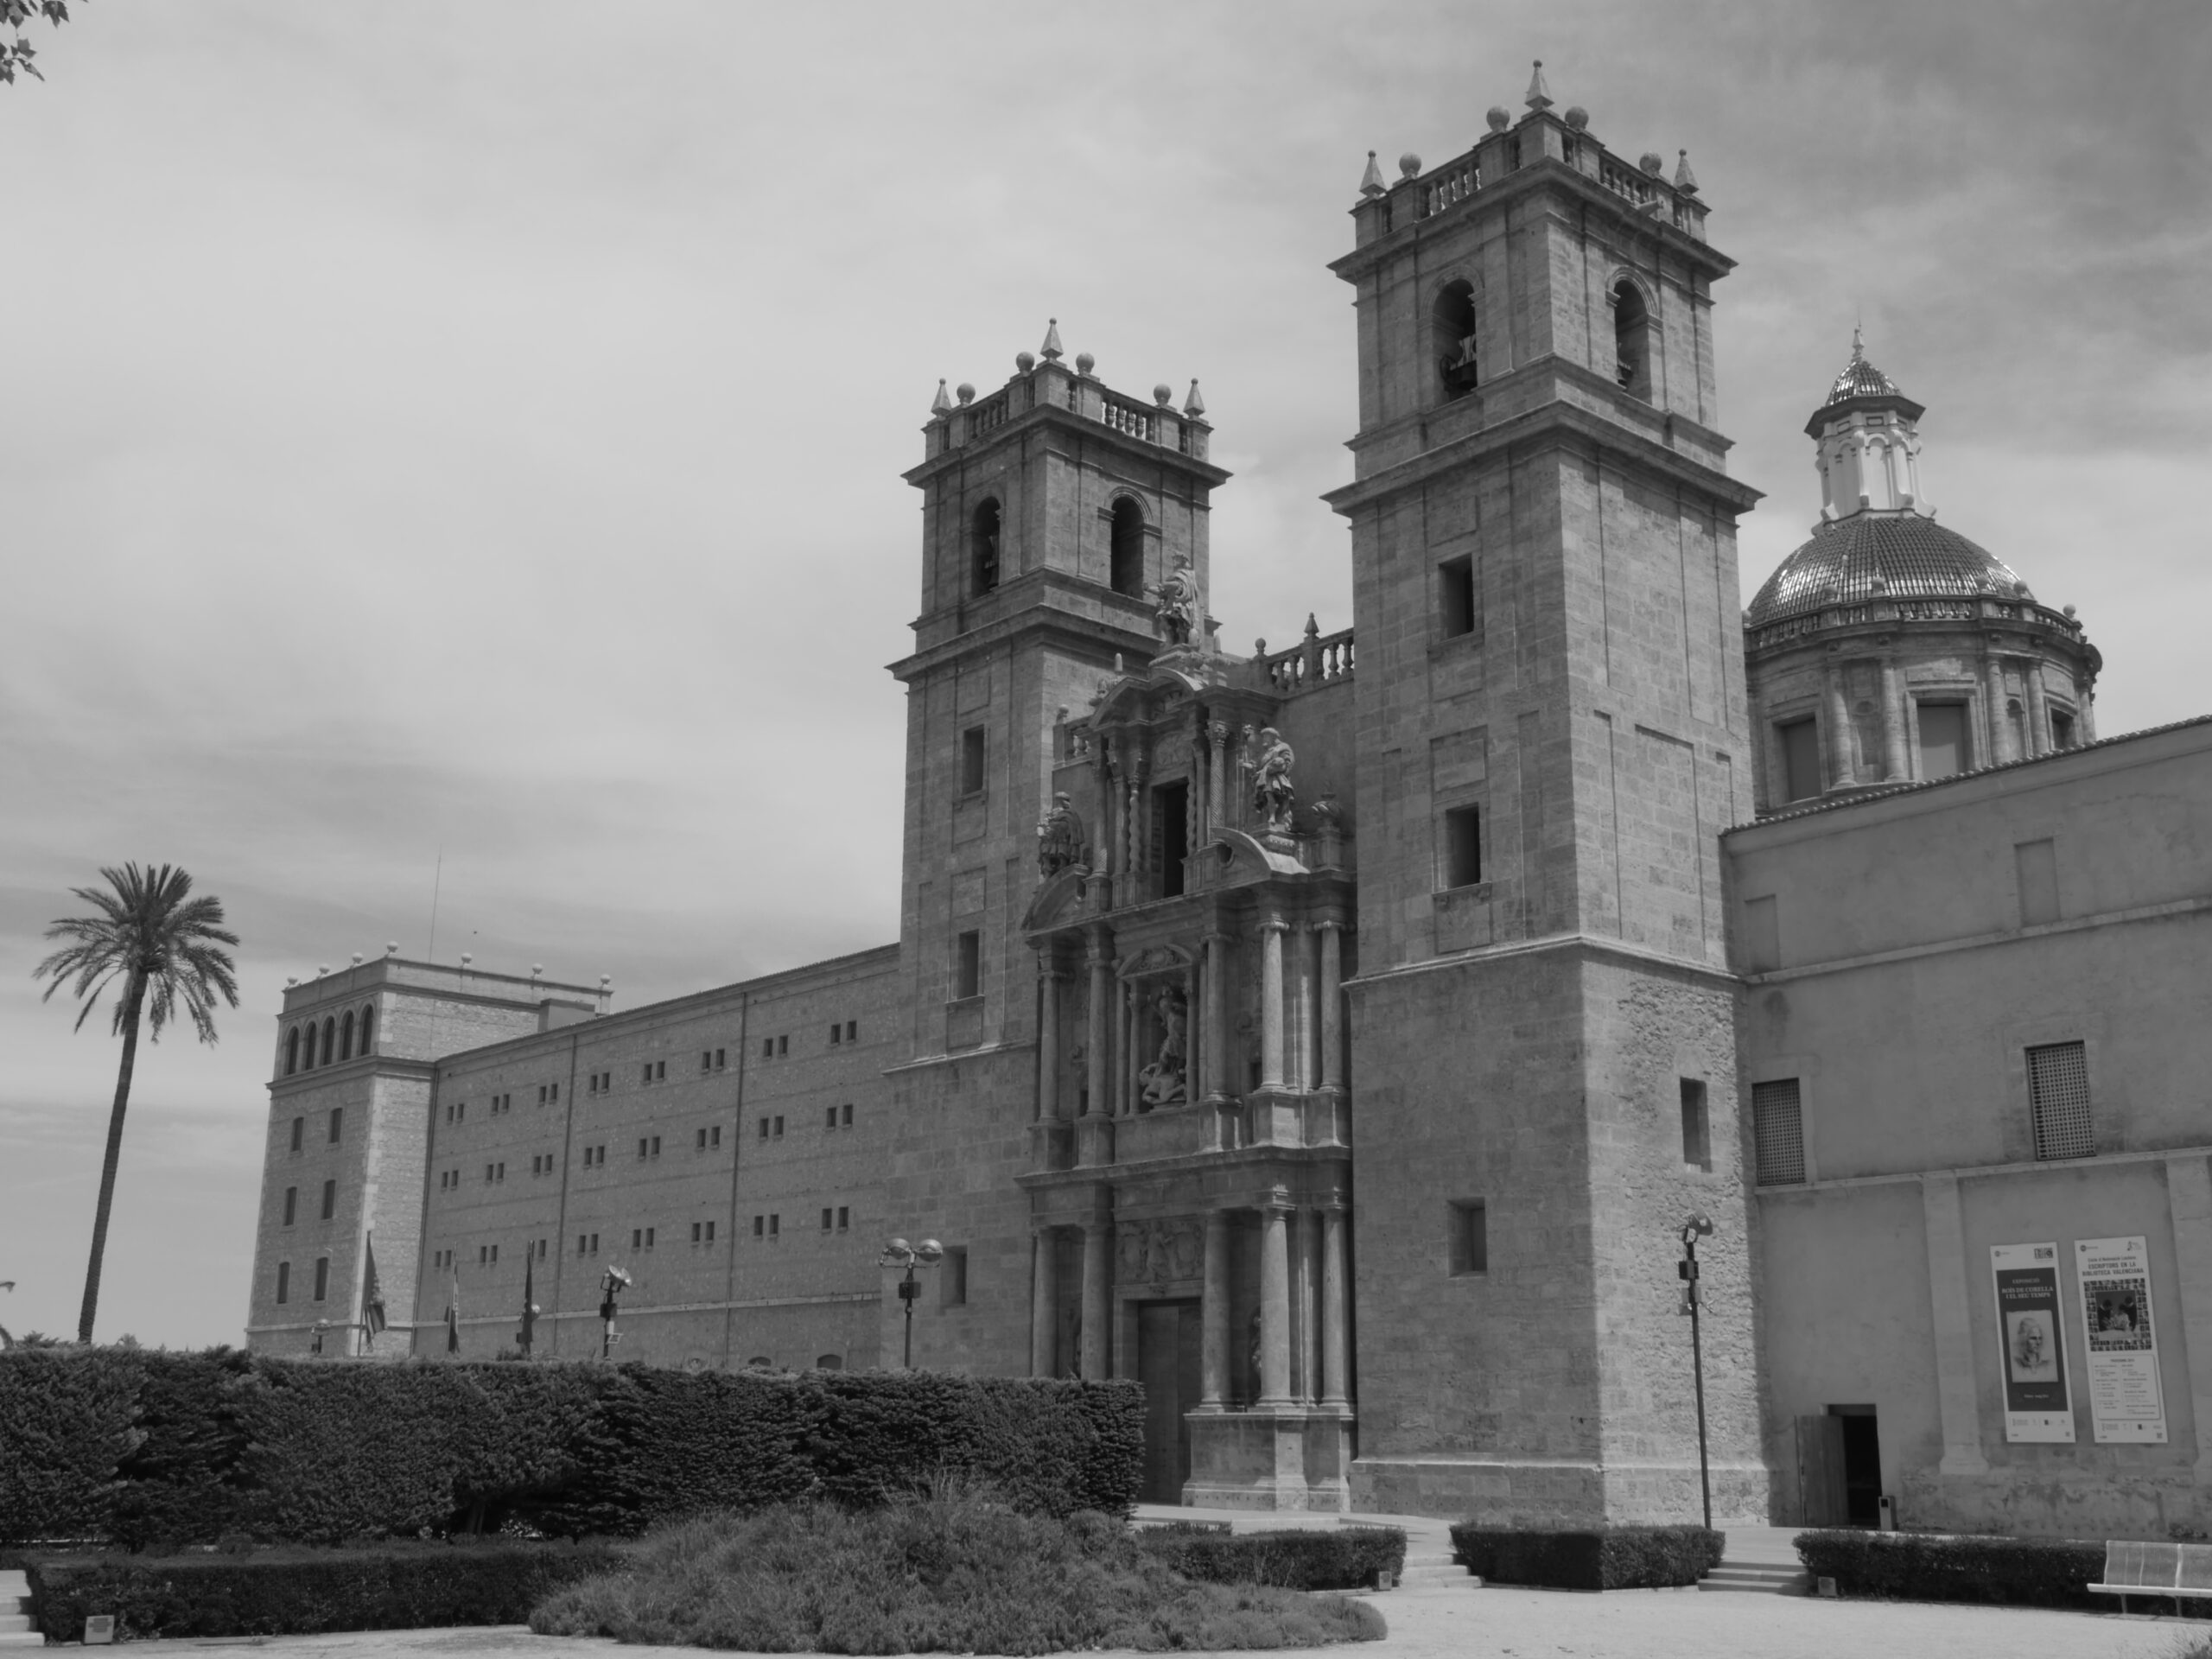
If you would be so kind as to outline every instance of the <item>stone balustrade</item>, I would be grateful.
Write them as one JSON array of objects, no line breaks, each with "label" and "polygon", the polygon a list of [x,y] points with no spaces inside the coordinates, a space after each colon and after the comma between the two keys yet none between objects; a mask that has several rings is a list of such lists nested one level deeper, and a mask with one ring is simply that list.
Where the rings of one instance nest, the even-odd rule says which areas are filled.
[{"label": "stone balustrade", "polygon": [[1058,408],[1096,423],[1135,442],[1165,448],[1196,460],[1206,461],[1211,428],[1199,408],[1184,411],[1164,401],[1147,402],[1113,391],[1085,368],[1071,367],[1056,359],[1044,359],[1021,370],[997,391],[977,399],[970,387],[962,387],[963,401],[939,407],[925,429],[925,456],[931,460],[989,436],[1009,422],[1042,408]]}]

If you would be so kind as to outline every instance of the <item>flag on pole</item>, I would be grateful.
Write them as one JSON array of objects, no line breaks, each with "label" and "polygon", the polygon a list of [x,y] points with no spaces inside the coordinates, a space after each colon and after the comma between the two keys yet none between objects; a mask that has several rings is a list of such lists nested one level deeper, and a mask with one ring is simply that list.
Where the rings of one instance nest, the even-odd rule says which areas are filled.
[{"label": "flag on pole", "polygon": [[448,1354],[458,1354],[460,1348],[458,1326],[459,1319],[459,1289],[457,1266],[453,1268],[449,1288],[448,1304],[445,1314],[447,1331],[447,1351]]},{"label": "flag on pole", "polygon": [[525,1281],[518,1345],[521,1352],[527,1357],[532,1351],[536,1309],[534,1302],[534,1249],[526,1252]]},{"label": "flag on pole", "polygon": [[387,1313],[381,1292],[373,1252],[372,1235],[367,1241],[362,1293],[361,1318],[365,1349],[372,1349],[374,1338],[387,1327]]}]

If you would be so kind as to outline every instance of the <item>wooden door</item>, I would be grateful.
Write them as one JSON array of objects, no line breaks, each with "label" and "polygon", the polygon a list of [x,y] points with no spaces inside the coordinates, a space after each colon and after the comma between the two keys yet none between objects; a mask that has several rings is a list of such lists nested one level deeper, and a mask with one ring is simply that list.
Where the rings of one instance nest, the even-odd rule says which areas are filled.
[{"label": "wooden door", "polygon": [[1142,1499],[1152,1503],[1179,1503],[1191,1466],[1187,1414],[1200,1399],[1201,1328],[1198,1300],[1147,1301],[1138,1310],[1138,1376],[1146,1394],[1145,1463]]},{"label": "wooden door", "polygon": [[1799,1524],[1808,1527],[1836,1527],[1850,1524],[1843,1419],[1826,1414],[1802,1415],[1796,1419],[1797,1462],[1801,1516]]}]

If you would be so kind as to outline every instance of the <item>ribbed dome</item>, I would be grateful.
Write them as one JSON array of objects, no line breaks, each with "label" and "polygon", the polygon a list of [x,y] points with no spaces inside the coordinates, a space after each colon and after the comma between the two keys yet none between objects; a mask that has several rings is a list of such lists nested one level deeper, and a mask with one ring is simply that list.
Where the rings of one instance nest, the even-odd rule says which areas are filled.
[{"label": "ribbed dome", "polygon": [[1755,596],[1745,613],[1745,626],[1752,628],[1827,604],[1865,602],[1878,595],[1888,599],[1972,596],[1986,593],[2031,598],[2015,571],[1979,545],[1916,512],[1893,514],[1862,513],[1818,527],[1813,537],[1784,560]]},{"label": "ribbed dome", "polygon": [[1862,356],[1855,346],[1853,355],[1836,378],[1823,406],[1832,405],[1853,397],[1880,396],[1902,396],[1895,383]]}]

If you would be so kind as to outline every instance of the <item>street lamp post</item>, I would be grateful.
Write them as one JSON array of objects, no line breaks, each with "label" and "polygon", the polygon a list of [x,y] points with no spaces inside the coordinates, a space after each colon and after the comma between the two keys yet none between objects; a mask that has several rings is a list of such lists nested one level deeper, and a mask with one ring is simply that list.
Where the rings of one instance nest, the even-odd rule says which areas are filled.
[{"label": "street lamp post", "polygon": [[1704,1526],[1710,1532],[1712,1526],[1707,1427],[1701,1363],[1700,1272],[1696,1256],[1696,1238],[1713,1235],[1714,1224],[1702,1213],[1694,1213],[1683,1224],[1680,1233],[1686,1256],[1678,1265],[1678,1274],[1682,1282],[1681,1307],[1690,1319],[1699,1446],[1700,1484]]},{"label": "street lamp post", "polygon": [[879,1267],[904,1268],[904,1274],[899,1283],[899,1294],[904,1306],[905,1324],[903,1369],[911,1370],[914,1304],[920,1292],[916,1273],[918,1267],[934,1265],[944,1255],[943,1246],[936,1240],[925,1238],[918,1245],[910,1246],[906,1239],[895,1237],[887,1243],[879,1258]]},{"label": "street lamp post", "polygon": [[602,1298],[598,1312],[602,1322],[602,1361],[610,1357],[612,1346],[620,1340],[620,1333],[614,1329],[620,1294],[632,1284],[631,1276],[617,1266],[608,1265],[602,1280]]}]

